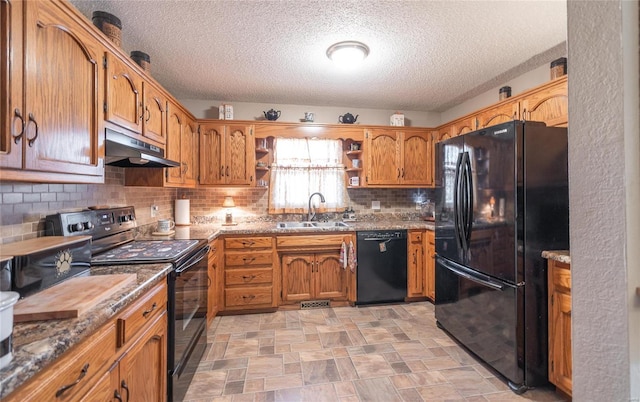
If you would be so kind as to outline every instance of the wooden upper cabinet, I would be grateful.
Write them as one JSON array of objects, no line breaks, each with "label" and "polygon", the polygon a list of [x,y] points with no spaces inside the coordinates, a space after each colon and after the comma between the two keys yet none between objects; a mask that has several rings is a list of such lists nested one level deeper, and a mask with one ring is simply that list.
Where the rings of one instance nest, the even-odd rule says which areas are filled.
[{"label": "wooden upper cabinet", "polygon": [[204,185],[255,185],[254,171],[255,149],[255,141],[253,131],[253,126],[239,124],[202,123],[200,127],[200,175],[199,184]]},{"label": "wooden upper cabinet", "polygon": [[456,121],[453,125],[450,126],[451,134],[453,137],[465,134],[476,130],[477,126],[477,122],[475,117],[467,118]]},{"label": "wooden upper cabinet", "polygon": [[0,0],[0,43],[3,49],[0,55],[1,60],[0,69],[0,89],[4,95],[0,99],[0,167],[21,169],[23,165],[23,151],[25,118],[22,94],[23,68],[22,45],[22,11],[24,3],[20,0]]},{"label": "wooden upper cabinet", "polygon": [[109,121],[113,123],[137,133],[142,133],[142,119],[143,115],[142,102],[142,77],[136,72],[129,67],[117,57],[108,52],[105,54],[106,66],[106,85],[105,118]]},{"label": "wooden upper cabinet", "polygon": [[402,152],[401,183],[409,185],[413,184],[418,185],[428,185],[432,184],[431,160],[433,151],[432,146],[432,142],[429,137],[429,133],[425,132],[405,132],[402,139]]},{"label": "wooden upper cabinet", "polygon": [[541,90],[527,94],[523,99],[520,104],[523,119],[533,121],[540,121],[545,122],[547,126],[555,126],[566,127],[568,124],[568,97],[566,81],[566,76],[540,89]]},{"label": "wooden upper cabinet", "polygon": [[167,131],[166,127],[167,121],[166,117],[167,101],[166,95],[160,90],[148,82],[143,82],[143,103],[144,107],[143,130],[143,136],[147,138],[162,144],[166,144]]},{"label": "wooden upper cabinet", "polygon": [[[169,133],[166,144],[166,157],[171,160],[181,162],[182,148],[183,125],[185,122],[185,115],[177,108],[170,108],[167,119],[168,133]],[[166,183],[181,185],[183,182],[183,166],[172,168],[167,168],[166,177]]]},{"label": "wooden upper cabinet", "polygon": [[390,129],[367,129],[365,133],[365,145],[367,154],[366,173],[366,185],[390,185],[397,184],[401,176],[400,143],[401,132]]},{"label": "wooden upper cabinet", "polygon": [[366,180],[365,185],[390,185],[394,186],[413,185],[420,185],[424,186],[432,184],[432,140],[430,132],[413,130],[399,131],[391,129],[366,129],[365,134],[365,146],[367,158],[366,168]]},{"label": "wooden upper cabinet", "polygon": [[[62,181],[101,182],[104,176],[103,159],[99,152],[101,142],[98,135],[101,119],[98,109],[101,71],[99,63],[103,48],[83,26],[60,9],[56,3],[44,2],[21,2],[3,0],[2,30],[3,42],[7,40],[13,54],[8,60],[4,50],[2,62],[3,89],[14,97],[7,101],[3,100],[3,121],[8,120],[2,131],[9,125],[8,133],[3,134],[1,165],[24,169],[22,173],[13,171],[2,175],[6,180],[25,179],[31,181],[46,181],[58,176]],[[25,171],[66,174],[61,176],[31,175]],[[18,39],[22,33],[24,37],[21,60]],[[24,16],[21,33],[18,15],[21,11]],[[96,177],[84,179],[80,175]],[[21,83],[24,91],[20,97]]]},{"label": "wooden upper cabinet", "polygon": [[193,187],[196,185],[199,171],[199,156],[197,124],[195,120],[185,115],[185,122],[183,126],[181,150],[181,159],[184,184]]},{"label": "wooden upper cabinet", "polygon": [[496,106],[485,109],[476,116],[477,122],[477,129],[483,128],[514,120],[519,118],[519,106],[517,102],[504,102],[506,103],[501,103]]}]

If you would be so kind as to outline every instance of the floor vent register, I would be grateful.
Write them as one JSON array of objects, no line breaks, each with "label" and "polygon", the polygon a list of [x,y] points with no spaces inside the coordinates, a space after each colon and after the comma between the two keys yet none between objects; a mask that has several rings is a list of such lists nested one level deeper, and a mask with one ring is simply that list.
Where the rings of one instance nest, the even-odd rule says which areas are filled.
[{"label": "floor vent register", "polygon": [[300,305],[301,310],[302,309],[308,309],[321,308],[327,307],[331,306],[329,300],[314,300],[312,301],[302,301]]}]

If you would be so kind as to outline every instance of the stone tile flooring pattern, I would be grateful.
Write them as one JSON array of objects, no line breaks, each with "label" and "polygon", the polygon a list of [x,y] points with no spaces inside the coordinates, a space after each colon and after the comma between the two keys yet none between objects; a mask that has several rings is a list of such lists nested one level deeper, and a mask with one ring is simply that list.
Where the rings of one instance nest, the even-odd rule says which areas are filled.
[{"label": "stone tile flooring pattern", "polygon": [[344,401],[463,401],[474,402],[497,401],[566,401],[550,387],[530,390],[519,396],[510,391],[505,382],[464,350],[436,326],[433,304],[426,302],[419,303],[363,307],[344,307],[289,311],[271,313],[216,317],[208,331],[209,346],[201,362],[185,398],[188,402],[221,401]]}]

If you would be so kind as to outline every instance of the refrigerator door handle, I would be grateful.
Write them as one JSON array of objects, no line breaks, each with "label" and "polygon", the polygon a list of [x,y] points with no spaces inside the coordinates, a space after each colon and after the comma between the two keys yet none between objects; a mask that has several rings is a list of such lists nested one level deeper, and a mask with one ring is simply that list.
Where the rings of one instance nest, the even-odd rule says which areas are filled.
[{"label": "refrigerator door handle", "polygon": [[464,161],[465,177],[465,181],[466,187],[465,191],[467,200],[466,203],[466,208],[465,215],[466,213],[465,228],[465,239],[468,247],[470,246],[471,230],[473,219],[473,205],[474,201],[473,186],[473,181],[471,165],[469,153],[466,151],[466,157]]},{"label": "refrigerator door handle", "polygon": [[501,284],[486,280],[478,277],[470,273],[463,271],[463,267],[458,268],[458,265],[453,262],[437,257],[437,260],[443,267],[459,276],[477,283],[484,286],[489,287],[496,290],[503,290],[505,286]]},{"label": "refrigerator door handle", "polygon": [[462,224],[461,204],[462,190],[462,182],[461,178],[462,172],[462,164],[464,156],[462,152],[458,154],[458,158],[456,164],[453,199],[454,205],[454,224],[456,239],[457,244],[459,248],[464,250],[463,245],[463,238],[462,234],[463,229]]}]

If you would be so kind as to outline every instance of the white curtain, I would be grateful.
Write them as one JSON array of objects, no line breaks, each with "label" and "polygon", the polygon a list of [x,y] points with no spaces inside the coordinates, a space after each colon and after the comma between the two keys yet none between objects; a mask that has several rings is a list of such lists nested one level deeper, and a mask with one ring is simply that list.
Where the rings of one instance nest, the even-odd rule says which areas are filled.
[{"label": "white curtain", "polygon": [[314,206],[318,207],[320,212],[334,212],[344,209],[346,202],[345,168],[342,162],[342,144],[341,140],[317,139],[276,138],[274,144],[274,162],[271,168],[270,193],[270,202],[269,211],[273,213],[307,213],[309,196],[316,191],[322,193],[326,200],[325,204],[320,204],[320,197],[314,197],[312,202]]}]

